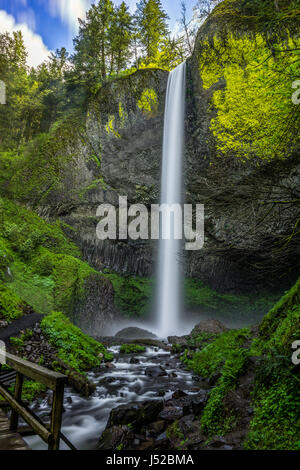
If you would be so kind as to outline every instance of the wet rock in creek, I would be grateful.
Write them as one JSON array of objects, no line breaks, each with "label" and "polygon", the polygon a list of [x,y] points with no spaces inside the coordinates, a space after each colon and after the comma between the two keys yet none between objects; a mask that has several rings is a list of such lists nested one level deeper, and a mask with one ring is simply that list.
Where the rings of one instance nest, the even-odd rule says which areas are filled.
[{"label": "wet rock in creek", "polygon": [[157,336],[150,332],[146,330],[140,328],[134,327],[130,327],[122,330],[118,332],[115,336],[116,338],[129,339],[157,339]]},{"label": "wet rock in creek", "polygon": [[149,376],[150,377],[157,377],[166,376],[167,374],[166,370],[161,366],[156,366],[158,367],[147,367],[145,371],[145,375]]}]

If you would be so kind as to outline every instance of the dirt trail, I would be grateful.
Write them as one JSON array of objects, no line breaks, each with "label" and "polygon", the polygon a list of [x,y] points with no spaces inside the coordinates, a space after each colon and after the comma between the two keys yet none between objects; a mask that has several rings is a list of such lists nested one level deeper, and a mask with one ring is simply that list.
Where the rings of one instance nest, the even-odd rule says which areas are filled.
[{"label": "dirt trail", "polygon": [[32,327],[43,318],[43,315],[37,314],[30,314],[24,316],[10,324],[8,327],[0,329],[0,340],[5,342],[6,344],[9,342],[9,338],[17,336],[21,330],[23,330]]}]

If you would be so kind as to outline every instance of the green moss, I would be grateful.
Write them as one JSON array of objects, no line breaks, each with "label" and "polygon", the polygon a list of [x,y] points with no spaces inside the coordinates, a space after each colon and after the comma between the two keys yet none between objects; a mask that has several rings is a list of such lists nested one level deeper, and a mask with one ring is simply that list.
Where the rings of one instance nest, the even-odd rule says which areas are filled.
[{"label": "green moss", "polygon": [[250,431],[245,442],[244,448],[251,450],[300,450],[300,423],[299,418],[300,414],[299,379],[293,371],[290,363],[279,358],[269,358],[261,363],[256,375],[256,383],[254,397],[254,417],[251,422]]},{"label": "green moss", "polygon": [[156,93],[154,89],[145,89],[140,99],[137,104],[140,110],[141,110],[146,114],[150,116],[155,115],[157,111],[158,107],[158,98]]},{"label": "green moss", "polygon": [[247,349],[234,347],[236,348],[232,349],[227,360],[226,360],[222,369],[221,376],[217,384],[210,393],[208,402],[203,412],[201,419],[201,426],[203,430],[208,436],[217,435],[224,435],[232,429],[236,421],[236,419],[233,413],[228,411],[224,406],[224,400],[228,392],[236,387],[238,377],[240,376],[245,369],[247,363],[248,353]]},{"label": "green moss", "polygon": [[109,353],[107,351],[103,345],[92,338],[86,335],[77,327],[72,324],[68,318],[61,313],[55,312],[45,317],[42,321],[41,327],[48,340],[54,347],[58,349],[58,356],[67,364],[78,372],[80,373],[98,367],[102,361],[102,357],[106,360],[112,360],[113,356]]},{"label": "green moss", "polygon": [[190,278],[185,280],[184,288],[185,290],[185,303],[188,308],[193,309],[200,309],[206,313],[215,314],[226,317],[236,317],[236,316],[248,318],[252,316],[258,317],[262,314],[267,313],[279,296],[273,294],[247,295],[243,295],[223,294],[215,291],[207,286],[201,281],[197,279]]},{"label": "green moss", "polygon": [[20,297],[14,293],[11,289],[0,281],[0,318],[10,322],[19,318],[23,315],[24,304]]},{"label": "green moss", "polygon": [[118,131],[116,130],[115,125],[115,117],[116,116],[113,115],[109,116],[108,121],[105,128],[108,135],[112,135],[115,137],[120,139],[121,137]]},{"label": "green moss", "polygon": [[289,290],[269,312],[264,318],[260,326],[260,334],[261,338],[265,341],[271,338],[278,328],[281,327],[282,329],[282,320],[287,319],[288,312],[290,312],[290,316],[295,312],[295,320],[296,318],[296,314],[300,306],[300,278],[295,285]]},{"label": "green moss", "polygon": [[250,336],[250,330],[246,329],[239,330],[232,330],[219,335],[213,342],[207,345],[200,351],[190,354],[187,350],[181,360],[193,371],[203,377],[211,378],[216,373],[220,371],[226,361],[230,359],[233,352],[240,349]]},{"label": "green moss", "polygon": [[293,342],[300,339],[300,323],[299,280],[269,312],[263,320],[259,329],[260,335],[251,348],[251,354],[261,355],[255,376],[255,387],[253,396],[254,402],[254,417],[251,422],[250,431],[245,443],[245,448],[253,450],[300,450],[300,425],[299,370],[292,363],[291,359]]},{"label": "green moss", "polygon": [[[80,190],[80,191],[79,195],[81,199],[85,197],[85,196],[88,192],[93,191],[99,188],[103,189],[104,190],[108,189],[108,187],[104,180],[102,176],[101,177],[92,182],[90,185]],[[97,221],[99,220],[97,219],[96,219]]]},{"label": "green moss", "polygon": [[71,148],[74,148],[83,133],[83,121],[81,113],[68,114],[53,125],[49,133],[40,134],[30,141],[26,147],[20,150],[20,154],[10,152],[0,153],[0,195],[22,202],[29,200],[32,206],[38,204],[43,200],[53,191],[61,188],[64,175],[68,170],[74,158]]},{"label": "green moss", "polygon": [[184,434],[179,425],[178,420],[177,420],[167,428],[166,434],[167,438],[173,441],[175,441],[174,440],[178,442],[178,445],[176,447],[177,450],[185,450],[185,446],[186,442]]},{"label": "green moss", "polygon": [[[293,81],[298,77],[297,69],[299,57],[297,53],[300,43],[298,38],[287,37],[285,42],[272,43],[272,52],[270,48],[270,42],[260,32],[250,36],[229,32],[224,36],[216,35],[202,43],[199,58],[200,73],[204,88],[212,90],[211,109],[212,117],[210,129],[215,139],[217,153],[218,157],[233,156],[244,162],[250,159],[258,162],[262,160],[284,159],[291,155],[298,145],[298,135],[296,131],[299,125],[299,117],[292,118],[294,110],[294,105],[291,98],[292,94],[291,86]],[[283,80],[277,78],[281,76],[287,78]]]},{"label": "green moss", "polygon": [[141,353],[146,351],[146,347],[144,346],[133,344],[123,344],[120,349],[120,353],[123,354],[136,354]]},{"label": "green moss", "polygon": [[224,406],[224,400],[227,394],[230,390],[235,388],[239,376],[244,370],[247,362],[248,354],[248,350],[243,346],[250,336],[250,332],[247,328],[240,330],[233,330],[216,336],[214,340],[208,344],[205,343],[213,339],[199,334],[198,341],[202,345],[202,349],[197,352],[193,352],[186,350],[181,359],[187,366],[190,369],[204,378],[211,378],[216,374],[220,373],[220,377],[216,385],[210,393],[208,402],[201,417],[201,425],[204,432],[209,436],[216,434],[220,435],[224,435],[231,429],[235,422],[235,416],[227,412]]},{"label": "green moss", "polygon": [[0,199],[0,219],[1,223],[0,236],[10,248],[11,252],[15,252],[19,257],[28,261],[40,245],[56,253],[62,252],[76,257],[80,257],[80,251],[65,235],[62,230],[59,222],[53,223],[47,223],[35,213],[1,197]]},{"label": "green moss", "polygon": [[54,294],[55,305],[57,309],[59,309],[67,313],[71,314],[74,309],[76,303],[84,299],[85,292],[84,288],[86,279],[91,276],[98,273],[87,264],[73,257],[61,255],[55,256],[55,261],[53,273],[53,278],[55,283]]},{"label": "green moss", "polygon": [[[0,301],[2,316],[12,320],[21,316],[23,312],[22,307],[25,302],[34,309],[37,313],[48,314],[55,310],[61,310],[71,316],[76,306],[85,299],[85,289],[86,281],[92,276],[102,276],[82,261],[80,251],[65,235],[59,223],[52,224],[46,222],[34,213],[5,199],[0,199]],[[10,268],[11,276],[7,274]]]},{"label": "green moss", "polygon": [[123,314],[128,317],[137,316],[144,316],[150,310],[150,306],[154,285],[153,280],[145,278],[131,277],[123,277],[117,274],[111,273],[106,273],[105,276],[112,282],[115,292],[115,302],[116,306],[120,311]]}]

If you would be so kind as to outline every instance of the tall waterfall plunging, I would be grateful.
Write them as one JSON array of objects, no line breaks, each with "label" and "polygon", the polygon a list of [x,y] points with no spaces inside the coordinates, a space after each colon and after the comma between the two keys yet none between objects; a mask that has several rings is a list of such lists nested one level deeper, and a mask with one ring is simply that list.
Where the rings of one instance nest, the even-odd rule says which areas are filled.
[{"label": "tall waterfall plunging", "polygon": [[[183,178],[184,127],[185,109],[186,83],[186,64],[184,62],[171,72],[169,77],[167,89],[165,112],[164,131],[163,154],[162,174],[161,181],[161,204],[181,204],[182,200]],[[158,305],[157,309],[158,317],[158,330],[161,337],[178,332],[180,318],[182,298],[181,292],[182,286],[182,277],[180,257],[181,245],[182,241],[176,239],[174,231],[175,217],[171,223],[171,235],[170,239],[164,240],[160,235],[159,248],[158,271]],[[168,224],[168,214],[163,213],[162,226],[164,223]]]}]

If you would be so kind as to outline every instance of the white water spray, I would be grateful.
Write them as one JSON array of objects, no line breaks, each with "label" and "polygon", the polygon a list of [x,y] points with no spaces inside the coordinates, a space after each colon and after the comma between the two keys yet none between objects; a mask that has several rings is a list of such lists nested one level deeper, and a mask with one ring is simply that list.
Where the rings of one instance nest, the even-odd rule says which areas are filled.
[{"label": "white water spray", "polygon": [[[161,204],[182,204],[182,188],[184,136],[185,101],[186,91],[186,64],[183,63],[170,73],[168,82],[165,111],[163,157],[161,188]],[[180,258],[181,245],[182,241],[174,239],[174,218],[171,224],[171,236],[169,240],[164,240],[160,236],[159,249],[158,274],[158,332],[162,337],[179,332],[181,307],[182,303],[181,288],[182,290],[182,276]],[[161,222],[168,224],[167,220]],[[163,213],[163,217],[169,216]]]}]

